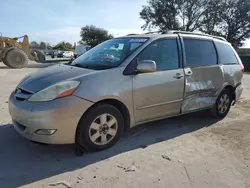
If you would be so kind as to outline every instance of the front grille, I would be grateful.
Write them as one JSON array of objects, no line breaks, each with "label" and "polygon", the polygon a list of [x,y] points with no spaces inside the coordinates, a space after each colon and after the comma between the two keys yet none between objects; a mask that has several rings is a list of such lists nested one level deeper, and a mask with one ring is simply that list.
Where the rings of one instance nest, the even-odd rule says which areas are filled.
[{"label": "front grille", "polygon": [[21,101],[23,101],[29,98],[33,93],[30,92],[26,90],[19,88],[18,87],[15,91],[15,96],[16,100]]}]

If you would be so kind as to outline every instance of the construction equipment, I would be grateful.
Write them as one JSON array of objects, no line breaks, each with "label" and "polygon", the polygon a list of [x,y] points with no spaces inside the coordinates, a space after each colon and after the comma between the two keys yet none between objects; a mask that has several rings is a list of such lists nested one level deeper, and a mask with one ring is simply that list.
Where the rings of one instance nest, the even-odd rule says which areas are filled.
[{"label": "construction equipment", "polygon": [[[11,68],[23,68],[27,66],[29,60],[34,61],[41,63],[46,62],[45,55],[42,51],[38,50],[30,50],[28,36],[26,35],[19,37],[11,38],[7,37],[3,37],[1,33],[0,34],[0,62],[3,61],[3,63],[7,66]],[[18,41],[18,40],[23,38],[23,41]]]}]

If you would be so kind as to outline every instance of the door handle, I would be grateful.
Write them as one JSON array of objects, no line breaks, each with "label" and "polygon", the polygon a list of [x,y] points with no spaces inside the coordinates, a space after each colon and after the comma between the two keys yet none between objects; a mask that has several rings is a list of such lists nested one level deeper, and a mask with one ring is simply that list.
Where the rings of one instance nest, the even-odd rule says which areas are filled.
[{"label": "door handle", "polygon": [[174,78],[179,79],[185,76],[179,73],[177,73],[174,77],[173,75]]}]

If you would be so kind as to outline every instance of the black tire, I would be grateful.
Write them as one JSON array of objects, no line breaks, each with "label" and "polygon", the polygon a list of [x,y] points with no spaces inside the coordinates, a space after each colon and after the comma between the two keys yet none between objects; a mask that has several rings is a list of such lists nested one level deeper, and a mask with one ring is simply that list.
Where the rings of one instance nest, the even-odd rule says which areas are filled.
[{"label": "black tire", "polygon": [[10,50],[5,54],[3,61],[3,63],[7,66],[11,68],[15,68],[20,69],[26,67],[28,63],[28,58],[25,52],[20,49],[16,48],[14,48]]},{"label": "black tire", "polygon": [[[120,111],[115,107],[111,105],[107,104],[99,104],[88,111],[81,119],[78,124],[78,127],[76,133],[76,139],[75,143],[76,147],[82,147],[91,152],[98,151],[110,148],[111,147],[116,144],[122,134],[124,130],[124,120],[122,115]],[[115,118],[117,122],[116,127],[117,125],[117,131],[115,136],[108,143],[104,145],[100,145],[96,144],[92,141],[91,142],[90,133],[90,127],[92,123],[98,116],[102,115],[103,114],[109,114],[113,116]],[[97,130],[95,133],[98,132]]]},{"label": "black tire", "polygon": [[[232,93],[227,89],[223,89],[219,96],[218,97],[213,108],[211,109],[211,113],[214,118],[223,119],[227,115],[230,110],[233,98],[232,100]],[[229,99],[229,103],[226,109],[225,107],[223,111],[221,111],[219,110],[219,106],[221,103],[221,98],[226,95]]]},{"label": "black tire", "polygon": [[46,58],[45,53],[40,50],[33,50],[31,51],[31,55],[33,55],[35,57],[34,53],[35,54],[36,52],[38,60],[36,60],[36,62],[41,63],[45,63],[46,62]]}]

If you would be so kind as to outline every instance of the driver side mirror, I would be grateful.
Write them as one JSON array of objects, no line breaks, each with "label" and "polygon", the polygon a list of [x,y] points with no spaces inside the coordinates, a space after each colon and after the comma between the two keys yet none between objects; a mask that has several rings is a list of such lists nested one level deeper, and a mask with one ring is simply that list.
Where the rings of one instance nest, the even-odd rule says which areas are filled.
[{"label": "driver side mirror", "polygon": [[138,63],[136,68],[136,72],[139,73],[146,73],[155,72],[156,70],[156,65],[155,61],[151,60],[144,60],[139,62]]}]

